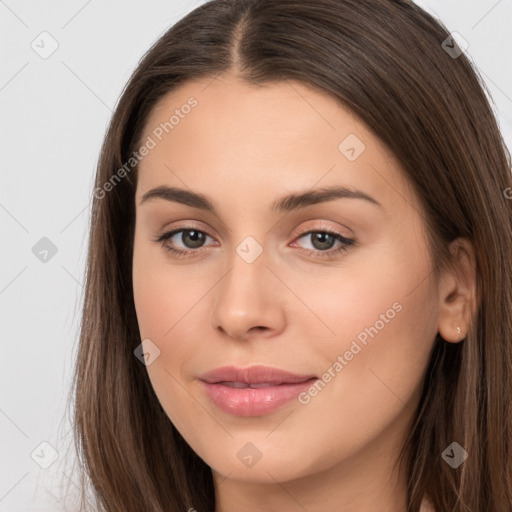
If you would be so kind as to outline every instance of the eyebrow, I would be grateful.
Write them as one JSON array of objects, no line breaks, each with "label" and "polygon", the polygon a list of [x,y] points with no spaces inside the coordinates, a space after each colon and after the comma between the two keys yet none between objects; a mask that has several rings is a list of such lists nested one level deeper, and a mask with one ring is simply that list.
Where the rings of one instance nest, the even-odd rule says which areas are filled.
[{"label": "eyebrow", "polygon": [[[282,197],[273,202],[271,210],[276,213],[287,212],[299,209],[316,204],[343,198],[356,199],[364,200],[383,209],[382,204],[378,202],[375,198],[360,190],[343,186],[332,186],[319,189],[296,192]],[[217,214],[214,204],[208,197],[202,194],[179,188],[162,185],[152,189],[144,194],[139,205],[151,200],[158,199],[175,202]]]}]

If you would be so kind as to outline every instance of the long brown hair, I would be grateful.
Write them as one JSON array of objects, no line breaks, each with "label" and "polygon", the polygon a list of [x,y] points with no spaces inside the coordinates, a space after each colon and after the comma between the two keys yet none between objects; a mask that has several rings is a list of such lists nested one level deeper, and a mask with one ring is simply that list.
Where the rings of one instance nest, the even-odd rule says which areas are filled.
[{"label": "long brown hair", "polygon": [[[127,84],[116,107],[101,150],[93,195],[85,293],[78,354],[73,384],[75,443],[82,470],[82,487],[92,489],[96,510],[115,512],[214,511],[215,499],[211,469],[199,458],[174,427],[157,400],[144,366],[133,354],[140,341],[131,281],[137,166],[127,170],[126,164],[137,150],[147,115],[163,95],[187,80],[234,72],[249,84],[263,84],[281,80],[297,80],[327,92],[354,112],[394,153],[420,200],[436,275],[449,264],[448,243],[458,237],[468,237],[475,249],[479,306],[463,342],[447,344],[438,333],[426,373],[423,393],[399,459],[408,483],[407,512],[418,512],[423,497],[429,497],[437,512],[511,512],[512,506],[512,200],[510,157],[502,138],[482,79],[463,51],[460,55],[445,26],[408,0],[211,0],[192,11],[162,35],[143,57]],[[455,470],[442,459],[442,452],[455,441],[469,453],[465,462]]]}]

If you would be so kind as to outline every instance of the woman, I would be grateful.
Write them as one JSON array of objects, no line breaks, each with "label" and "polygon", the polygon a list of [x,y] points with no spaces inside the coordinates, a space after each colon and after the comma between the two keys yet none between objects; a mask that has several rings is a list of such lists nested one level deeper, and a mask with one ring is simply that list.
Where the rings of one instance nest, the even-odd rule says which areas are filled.
[{"label": "woman", "polygon": [[94,191],[85,301],[75,380],[77,449],[85,470],[83,485],[90,481],[97,511],[339,510],[346,512],[446,511],[503,512],[512,510],[512,382],[511,265],[512,243],[510,159],[479,78],[464,53],[441,23],[407,0],[213,0],[195,9],[160,37],[139,64],[121,96],[104,141]]}]

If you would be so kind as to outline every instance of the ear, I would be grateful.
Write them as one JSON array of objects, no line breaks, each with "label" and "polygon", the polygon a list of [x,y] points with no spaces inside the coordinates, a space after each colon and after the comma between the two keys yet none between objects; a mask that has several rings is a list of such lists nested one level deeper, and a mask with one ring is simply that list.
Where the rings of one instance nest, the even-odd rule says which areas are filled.
[{"label": "ear", "polygon": [[[468,239],[460,237],[450,243],[451,267],[441,276],[439,287],[439,306],[438,329],[439,333],[444,340],[451,343],[461,342],[466,336],[476,310],[476,263],[473,245]],[[460,334],[456,328],[460,326]]]}]

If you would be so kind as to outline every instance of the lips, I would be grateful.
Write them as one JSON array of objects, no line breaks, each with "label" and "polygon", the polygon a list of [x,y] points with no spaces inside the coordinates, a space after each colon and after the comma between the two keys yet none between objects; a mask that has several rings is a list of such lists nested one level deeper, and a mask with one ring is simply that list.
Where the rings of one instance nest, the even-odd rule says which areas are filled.
[{"label": "lips", "polygon": [[226,386],[235,388],[239,389],[243,389],[249,387],[253,389],[257,389],[277,385],[281,385],[282,383],[276,384],[278,383],[254,383],[250,384],[243,382],[229,382],[225,381],[218,383]]},{"label": "lips", "polygon": [[299,394],[303,392],[317,380],[317,376],[295,374],[284,370],[262,366],[255,366],[247,368],[241,368],[230,366],[215,369],[202,375],[200,379],[204,391],[212,403],[222,411],[229,414],[242,417],[263,416],[296,399]]},{"label": "lips", "polygon": [[275,386],[283,384],[295,384],[307,381],[315,377],[315,374],[300,375],[276,368],[259,365],[243,368],[232,366],[226,366],[215,369],[200,376],[200,379],[208,383],[219,383],[239,388],[250,387],[254,388],[258,387]]}]

